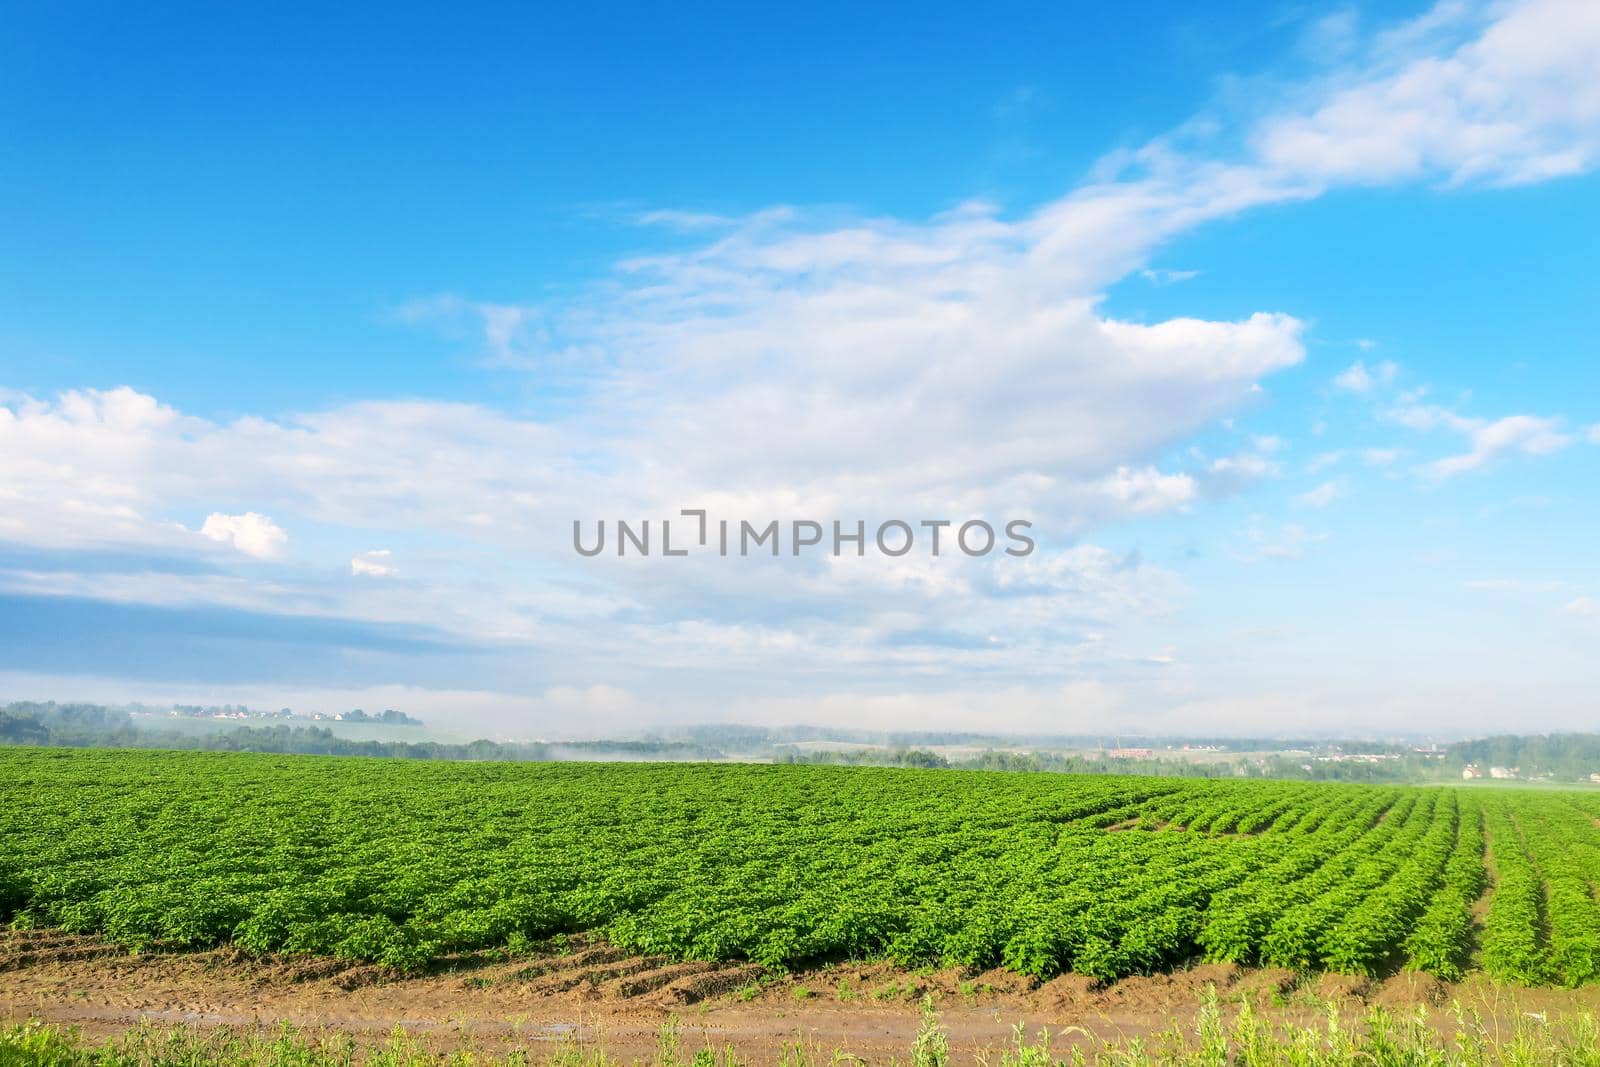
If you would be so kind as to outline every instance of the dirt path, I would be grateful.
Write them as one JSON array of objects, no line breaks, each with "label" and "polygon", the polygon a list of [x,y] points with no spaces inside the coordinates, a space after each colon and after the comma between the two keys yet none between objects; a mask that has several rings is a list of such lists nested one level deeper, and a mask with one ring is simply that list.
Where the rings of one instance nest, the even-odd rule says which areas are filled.
[{"label": "dirt path", "polygon": [[274,1027],[285,1020],[301,1030],[349,1034],[364,1042],[382,1042],[397,1026],[444,1049],[469,1044],[486,1049],[561,1039],[600,1045],[622,1060],[649,1057],[668,1018],[676,1015],[684,1049],[732,1045],[750,1059],[775,1059],[785,1044],[799,1042],[828,1055],[839,1049],[873,1062],[905,1056],[917,1033],[923,997],[932,997],[955,1052],[993,1049],[1010,1043],[1015,1024],[1062,1034],[1058,1048],[1085,1040],[1143,1035],[1191,1022],[1208,986],[1216,987],[1225,1005],[1237,1005],[1246,994],[1283,1022],[1314,1023],[1324,1018],[1326,999],[1343,1000],[1353,1016],[1375,1002],[1398,1008],[1463,1000],[1496,1014],[1600,1008],[1600,991],[1506,990],[1480,981],[1450,988],[1425,976],[1403,975],[1378,983],[1337,976],[1302,980],[1290,972],[1205,965],[1173,974],[1127,979],[1105,988],[1071,975],[1037,987],[1004,971],[966,977],[955,970],[915,974],[883,965],[849,964],[794,975],[770,976],[751,966],[669,962],[661,958],[628,956],[604,944],[577,942],[560,954],[511,960],[477,957],[448,961],[446,971],[418,977],[394,977],[372,967],[321,960],[253,959],[231,950],[133,955],[95,940],[51,931],[0,932],[0,1020],[19,1022],[31,1017],[77,1027],[90,1037],[111,1036],[146,1022],[160,1025]]}]

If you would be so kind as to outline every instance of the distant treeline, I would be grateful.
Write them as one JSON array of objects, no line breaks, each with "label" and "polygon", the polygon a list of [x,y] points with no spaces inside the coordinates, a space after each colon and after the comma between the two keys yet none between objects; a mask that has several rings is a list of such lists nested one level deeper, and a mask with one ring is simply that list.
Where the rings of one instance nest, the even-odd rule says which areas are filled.
[{"label": "distant treeline", "polygon": [[22,702],[0,707],[0,744],[75,747],[111,747],[383,757],[423,760],[546,761],[569,759],[680,760],[715,760],[725,758],[721,751],[692,743],[645,741],[599,741],[506,743],[480,739],[464,743],[362,740],[341,737],[326,727],[281,725],[232,727],[202,734],[139,727],[127,711],[95,705]]},{"label": "distant treeline", "polygon": [[1290,750],[1314,750],[1340,746],[1370,753],[1400,754],[1410,751],[1406,744],[1374,740],[1344,741],[1287,737],[1210,737],[1096,734],[1009,735],[967,731],[879,731],[798,724],[768,727],[742,724],[711,723],[682,726],[645,733],[648,740],[681,740],[705,744],[725,750],[745,753],[821,741],[859,745],[864,751],[874,747],[906,751],[941,746],[1010,748],[1023,747],[1036,751],[1139,746],[1162,748],[1171,745],[1200,749],[1213,748],[1234,753],[1263,753]]},{"label": "distant treeline", "polygon": [[387,709],[377,714],[369,714],[360,708],[342,714],[342,721],[346,722],[409,726],[423,726],[423,721],[393,709]]},{"label": "distant treeline", "polygon": [[1486,771],[1490,767],[1516,768],[1521,778],[1548,776],[1560,780],[1579,779],[1600,771],[1600,734],[1562,733],[1546,735],[1504,735],[1457,743],[1449,747],[1452,758],[1459,761],[1455,769],[1459,772],[1461,764],[1474,763]]},{"label": "distant treeline", "polygon": [[[1436,752],[1400,752],[1379,760],[1351,759],[1288,755],[1240,748],[1249,755],[1233,760],[1201,761],[1153,755],[1149,758],[990,750],[965,758],[950,758],[928,749],[906,748],[802,751],[792,746],[780,747],[776,757],[781,762],[805,764],[842,764],[1090,774],[1114,774],[1212,778],[1258,778],[1356,782],[1410,783],[1461,780],[1464,766],[1476,763],[1485,774],[1491,766],[1514,770],[1516,779],[1579,782],[1600,771],[1600,735],[1564,734],[1544,736],[1505,736],[1451,744]],[[1384,749],[1362,747],[1364,752],[1375,755]]]},{"label": "distant treeline", "polygon": [[1101,758],[1043,752],[985,751],[966,758],[952,759],[927,749],[876,749],[805,751],[789,749],[778,752],[778,762],[801,764],[843,764],[974,770],[1047,772],[1074,774],[1119,774],[1210,778],[1269,777],[1266,773],[1253,765],[1218,762],[1201,763],[1178,759]]},{"label": "distant treeline", "polygon": [[[181,749],[383,757],[423,760],[533,761],[590,760],[719,761],[735,758],[809,764],[817,763],[1060,773],[1154,775],[1205,778],[1276,778],[1366,782],[1415,782],[1460,780],[1466,764],[1509,769],[1519,778],[1575,782],[1600,772],[1600,734],[1510,735],[1454,743],[1432,753],[1370,742],[1302,742],[1314,755],[1287,754],[1267,748],[1269,741],[1188,741],[1191,748],[1213,744],[1230,748],[1229,758],[1164,756],[1158,747],[1149,756],[1119,757],[1038,749],[1021,753],[988,735],[900,734],[868,735],[863,731],[834,732],[815,727],[704,726],[633,740],[506,743],[480,739],[468,742],[361,740],[340,736],[329,727],[282,724],[237,726],[199,733],[140,726],[126,710],[97,705],[23,702],[0,706],[0,744]],[[997,746],[965,757],[951,757],[925,746],[992,743]],[[842,739],[861,748],[820,750],[801,749],[801,742]],[[863,735],[900,739],[870,743],[856,739]],[[1349,758],[1353,751],[1382,759]],[[354,721],[382,721],[380,716],[365,716]]]}]

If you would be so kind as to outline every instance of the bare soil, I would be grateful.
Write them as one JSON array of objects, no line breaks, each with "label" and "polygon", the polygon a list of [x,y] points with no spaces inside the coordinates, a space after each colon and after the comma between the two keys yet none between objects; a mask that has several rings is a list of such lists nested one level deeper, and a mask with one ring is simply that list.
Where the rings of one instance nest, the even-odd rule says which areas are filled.
[{"label": "bare soil", "polygon": [[1303,1025],[1322,1021],[1332,1000],[1353,1020],[1373,1004],[1405,1012],[1424,1005],[1447,1024],[1443,1009],[1457,1001],[1493,1020],[1509,1021],[1524,1011],[1552,1016],[1600,1009],[1600,986],[1573,991],[1508,987],[1477,978],[1454,986],[1417,973],[1377,980],[1209,964],[1106,984],[1071,974],[1040,985],[1003,970],[968,975],[956,969],[914,972],[879,963],[844,963],[799,973],[773,974],[751,965],[684,962],[629,955],[603,943],[579,939],[529,957],[474,955],[444,961],[434,973],[405,977],[368,965],[321,959],[255,958],[233,949],[133,954],[95,939],[52,931],[0,931],[0,1023],[36,1018],[77,1028],[89,1038],[112,1036],[144,1023],[160,1026],[275,1028],[284,1021],[304,1031],[351,1035],[361,1042],[381,1043],[397,1027],[440,1048],[475,1047],[492,1050],[535,1042],[571,1040],[600,1046],[623,1060],[650,1057],[666,1019],[676,1016],[684,1049],[733,1046],[752,1061],[776,1059],[785,1044],[801,1043],[827,1055],[838,1049],[868,1060],[905,1059],[918,1029],[923,998],[931,997],[955,1053],[1009,1045],[1015,1024],[1056,1034],[1055,1046],[1146,1035],[1178,1025],[1188,1029],[1210,986],[1230,1012],[1246,997],[1273,1020]]}]

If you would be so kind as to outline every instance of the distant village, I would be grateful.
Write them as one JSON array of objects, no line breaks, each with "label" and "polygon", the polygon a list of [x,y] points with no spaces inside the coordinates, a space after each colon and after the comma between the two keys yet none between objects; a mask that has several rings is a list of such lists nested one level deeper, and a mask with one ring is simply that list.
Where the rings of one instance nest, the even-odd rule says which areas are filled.
[{"label": "distant village", "polygon": [[346,712],[325,713],[320,711],[298,714],[292,708],[282,708],[276,711],[255,710],[242,705],[227,704],[219,706],[175,705],[167,711],[168,716],[178,718],[216,720],[231,720],[252,722],[269,721],[334,722],[375,724],[401,726],[423,726],[422,721],[395,709],[386,709],[376,715],[357,708]]},{"label": "distant village", "polygon": [[[1132,762],[1179,758],[1192,761],[1204,755],[1232,759],[1238,773],[1264,772],[1284,776],[1303,775],[1319,779],[1439,781],[1454,778],[1458,767],[1460,781],[1489,780],[1537,783],[1554,781],[1600,783],[1600,752],[1590,744],[1595,738],[1568,736],[1557,739],[1512,738],[1484,753],[1487,742],[1417,743],[1377,743],[1369,748],[1330,742],[1270,749],[1248,741],[1236,747],[1220,743],[1153,746],[1103,745],[1098,754],[1109,760]],[[1532,747],[1551,740],[1563,759],[1551,760],[1551,752]]]},{"label": "distant village", "polygon": [[[1485,778],[1506,780],[1551,781],[1556,777],[1550,774],[1523,775],[1519,767],[1494,765],[1484,766],[1475,762],[1466,764],[1462,769],[1461,775],[1464,780],[1472,780]],[[1600,784],[1600,772],[1588,774],[1588,780],[1593,783]]]}]

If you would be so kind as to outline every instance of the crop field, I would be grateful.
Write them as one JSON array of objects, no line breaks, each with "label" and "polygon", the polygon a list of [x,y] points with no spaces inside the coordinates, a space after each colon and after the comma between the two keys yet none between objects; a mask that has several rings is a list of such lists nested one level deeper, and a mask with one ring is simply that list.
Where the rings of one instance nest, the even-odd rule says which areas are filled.
[{"label": "crop field", "polygon": [[236,944],[251,952],[327,955],[413,969],[448,954],[495,948],[524,951],[555,934],[587,932],[630,952],[785,967],[847,957],[981,969],[1000,966],[1040,979],[1068,970],[1105,979],[1161,970],[1196,958],[1373,975],[1408,966],[1452,980],[1475,968],[1515,983],[1577,985],[1600,977],[1600,794],[762,765],[427,763],[290,756],[90,750],[0,749],[0,921],[100,935],[129,946]]}]

